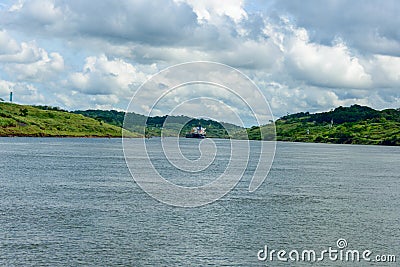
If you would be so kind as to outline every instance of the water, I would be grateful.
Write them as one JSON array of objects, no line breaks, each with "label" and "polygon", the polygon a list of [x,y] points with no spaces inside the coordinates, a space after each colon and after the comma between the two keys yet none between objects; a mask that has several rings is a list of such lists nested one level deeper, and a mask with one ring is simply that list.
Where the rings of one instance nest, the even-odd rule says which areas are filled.
[{"label": "water", "polygon": [[[271,249],[299,250],[310,249],[320,251],[329,247],[337,248],[336,241],[340,238],[347,239],[349,249],[371,250],[374,254],[397,254],[397,263],[375,263],[375,266],[396,266],[400,260],[400,147],[283,143],[278,143],[275,160],[268,178],[256,192],[250,194],[247,190],[255,162],[250,162],[249,170],[234,190],[215,203],[197,208],[178,208],[165,205],[151,198],[134,183],[124,160],[120,139],[38,138],[0,138],[0,266],[294,266],[311,266],[309,262],[262,262],[257,259],[257,252],[267,246]],[[331,261],[326,259],[315,264],[321,266],[369,266],[374,264]],[[169,166],[160,165],[168,178],[177,183],[183,182],[181,174],[168,170]],[[217,175],[226,166],[218,155],[210,171]],[[229,140],[214,140],[224,152],[229,145]],[[183,140],[183,146],[190,147],[197,140]],[[156,148],[157,139],[151,139],[149,147]],[[202,183],[214,175],[207,173]],[[195,159],[199,151],[193,148],[193,155]],[[256,149],[259,143],[252,142],[252,147]],[[162,161],[155,160],[156,164],[166,164]],[[191,185],[197,181],[188,179]]]}]

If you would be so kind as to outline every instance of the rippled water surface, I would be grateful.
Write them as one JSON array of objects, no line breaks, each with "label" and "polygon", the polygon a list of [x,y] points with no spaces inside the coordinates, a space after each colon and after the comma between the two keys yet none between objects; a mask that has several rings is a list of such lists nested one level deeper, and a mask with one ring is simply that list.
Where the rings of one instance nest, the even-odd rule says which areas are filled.
[{"label": "rippled water surface", "polygon": [[[256,152],[251,155],[248,169],[243,178],[234,190],[215,203],[198,208],[178,208],[165,205],[148,196],[133,180],[125,162],[120,139],[38,138],[0,138],[0,266],[234,266],[310,266],[310,263],[261,262],[257,258],[257,252],[266,246],[275,250],[312,249],[319,251],[331,247],[336,248],[336,242],[340,237],[347,240],[348,248],[361,250],[369,249],[375,254],[396,254],[398,263],[400,258],[400,147],[395,147],[288,143],[278,143],[275,160],[267,179],[255,193],[249,193],[247,189],[256,164]],[[158,152],[158,140],[150,139],[148,147],[154,163],[166,177],[176,184],[186,183],[191,186],[206,183],[225,169],[229,140],[213,140],[221,152],[216,154],[215,163],[202,175],[185,175],[171,168]],[[189,158],[199,157],[198,140],[184,139],[180,145],[189,149],[182,153]],[[374,264],[337,262],[325,260],[320,262],[316,266],[368,266]],[[376,266],[399,266],[394,263],[390,264],[375,263]],[[256,151],[259,143],[251,142]]]}]

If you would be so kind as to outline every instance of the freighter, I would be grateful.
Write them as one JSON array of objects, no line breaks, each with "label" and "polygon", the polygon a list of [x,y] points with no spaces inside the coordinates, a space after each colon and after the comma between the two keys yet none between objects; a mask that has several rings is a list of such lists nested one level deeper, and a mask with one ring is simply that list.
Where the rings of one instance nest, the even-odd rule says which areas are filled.
[{"label": "freighter", "polygon": [[204,128],[199,125],[200,126],[194,127],[191,129],[190,133],[186,134],[186,138],[193,138],[204,139],[206,136],[206,128]]}]

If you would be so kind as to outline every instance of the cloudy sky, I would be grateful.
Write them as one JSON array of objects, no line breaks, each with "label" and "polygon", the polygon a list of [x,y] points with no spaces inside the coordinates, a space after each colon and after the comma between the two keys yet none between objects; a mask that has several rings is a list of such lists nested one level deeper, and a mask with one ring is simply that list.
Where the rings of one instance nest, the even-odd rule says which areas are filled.
[{"label": "cloudy sky", "polygon": [[249,1],[241,0],[218,1],[212,0],[103,0],[99,1],[77,0],[30,0],[4,1],[0,1],[0,98],[7,99],[10,91],[14,92],[15,102],[26,104],[43,104],[62,107],[69,110],[95,108],[125,110],[133,94],[142,83],[164,68],[180,63],[197,60],[219,62],[238,69],[250,77],[261,90],[268,101],[275,116],[301,111],[325,111],[341,105],[346,106],[356,103],[380,109],[400,107],[400,4],[397,0],[278,1],[268,0]]}]

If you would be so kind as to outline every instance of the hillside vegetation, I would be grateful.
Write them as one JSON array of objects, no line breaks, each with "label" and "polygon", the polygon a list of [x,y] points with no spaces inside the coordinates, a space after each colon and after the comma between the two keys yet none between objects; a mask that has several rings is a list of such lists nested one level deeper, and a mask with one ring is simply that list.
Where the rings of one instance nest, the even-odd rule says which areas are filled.
[{"label": "hillside vegetation", "polygon": [[[37,107],[0,102],[0,136],[54,136],[65,137],[69,136],[74,137],[120,137],[122,133],[122,128],[102,122],[91,118],[50,107]],[[136,133],[127,133],[127,135],[134,137],[141,136]]]},{"label": "hillside vegetation", "polygon": [[146,117],[146,116],[134,113],[127,113],[125,123],[124,125],[125,113],[113,110],[109,111],[95,110],[88,110],[84,111],[74,111],[74,113],[79,114],[109,123],[118,126],[123,127],[130,131],[144,133],[148,137],[160,137],[162,132],[163,136],[185,136],[186,133],[190,132],[191,128],[200,125],[207,129],[207,137],[214,138],[229,138],[241,132],[245,131],[245,129],[233,124],[202,119],[196,119],[185,116],[164,116]]},{"label": "hillside vegetation", "polygon": [[[303,112],[282,117],[275,122],[276,127],[277,141],[309,142],[326,143],[355,144],[390,145],[400,145],[400,109],[389,109],[378,111],[365,106],[355,105],[349,107],[339,107],[331,111],[327,112],[312,114]],[[252,136],[259,137],[260,130],[264,132],[271,131],[271,126],[255,127],[249,130]]]},{"label": "hillside vegetation", "polygon": [[274,123],[260,127],[256,126],[246,129],[233,124],[201,119],[195,119],[185,116],[165,116],[147,117],[139,114],[129,113],[125,116],[124,112],[117,111],[91,110],[70,112],[53,107],[43,106],[26,106],[0,102],[0,136],[46,136],[121,137],[122,126],[127,136],[138,137],[145,135],[147,137],[162,136],[184,136],[193,127],[200,125],[207,128],[207,137],[216,138],[225,138],[259,140],[274,140],[283,141],[352,144],[393,145],[400,146],[400,109],[388,109],[380,111],[364,106],[356,105],[349,107],[339,107],[331,111],[313,114],[302,112],[281,117]]}]

